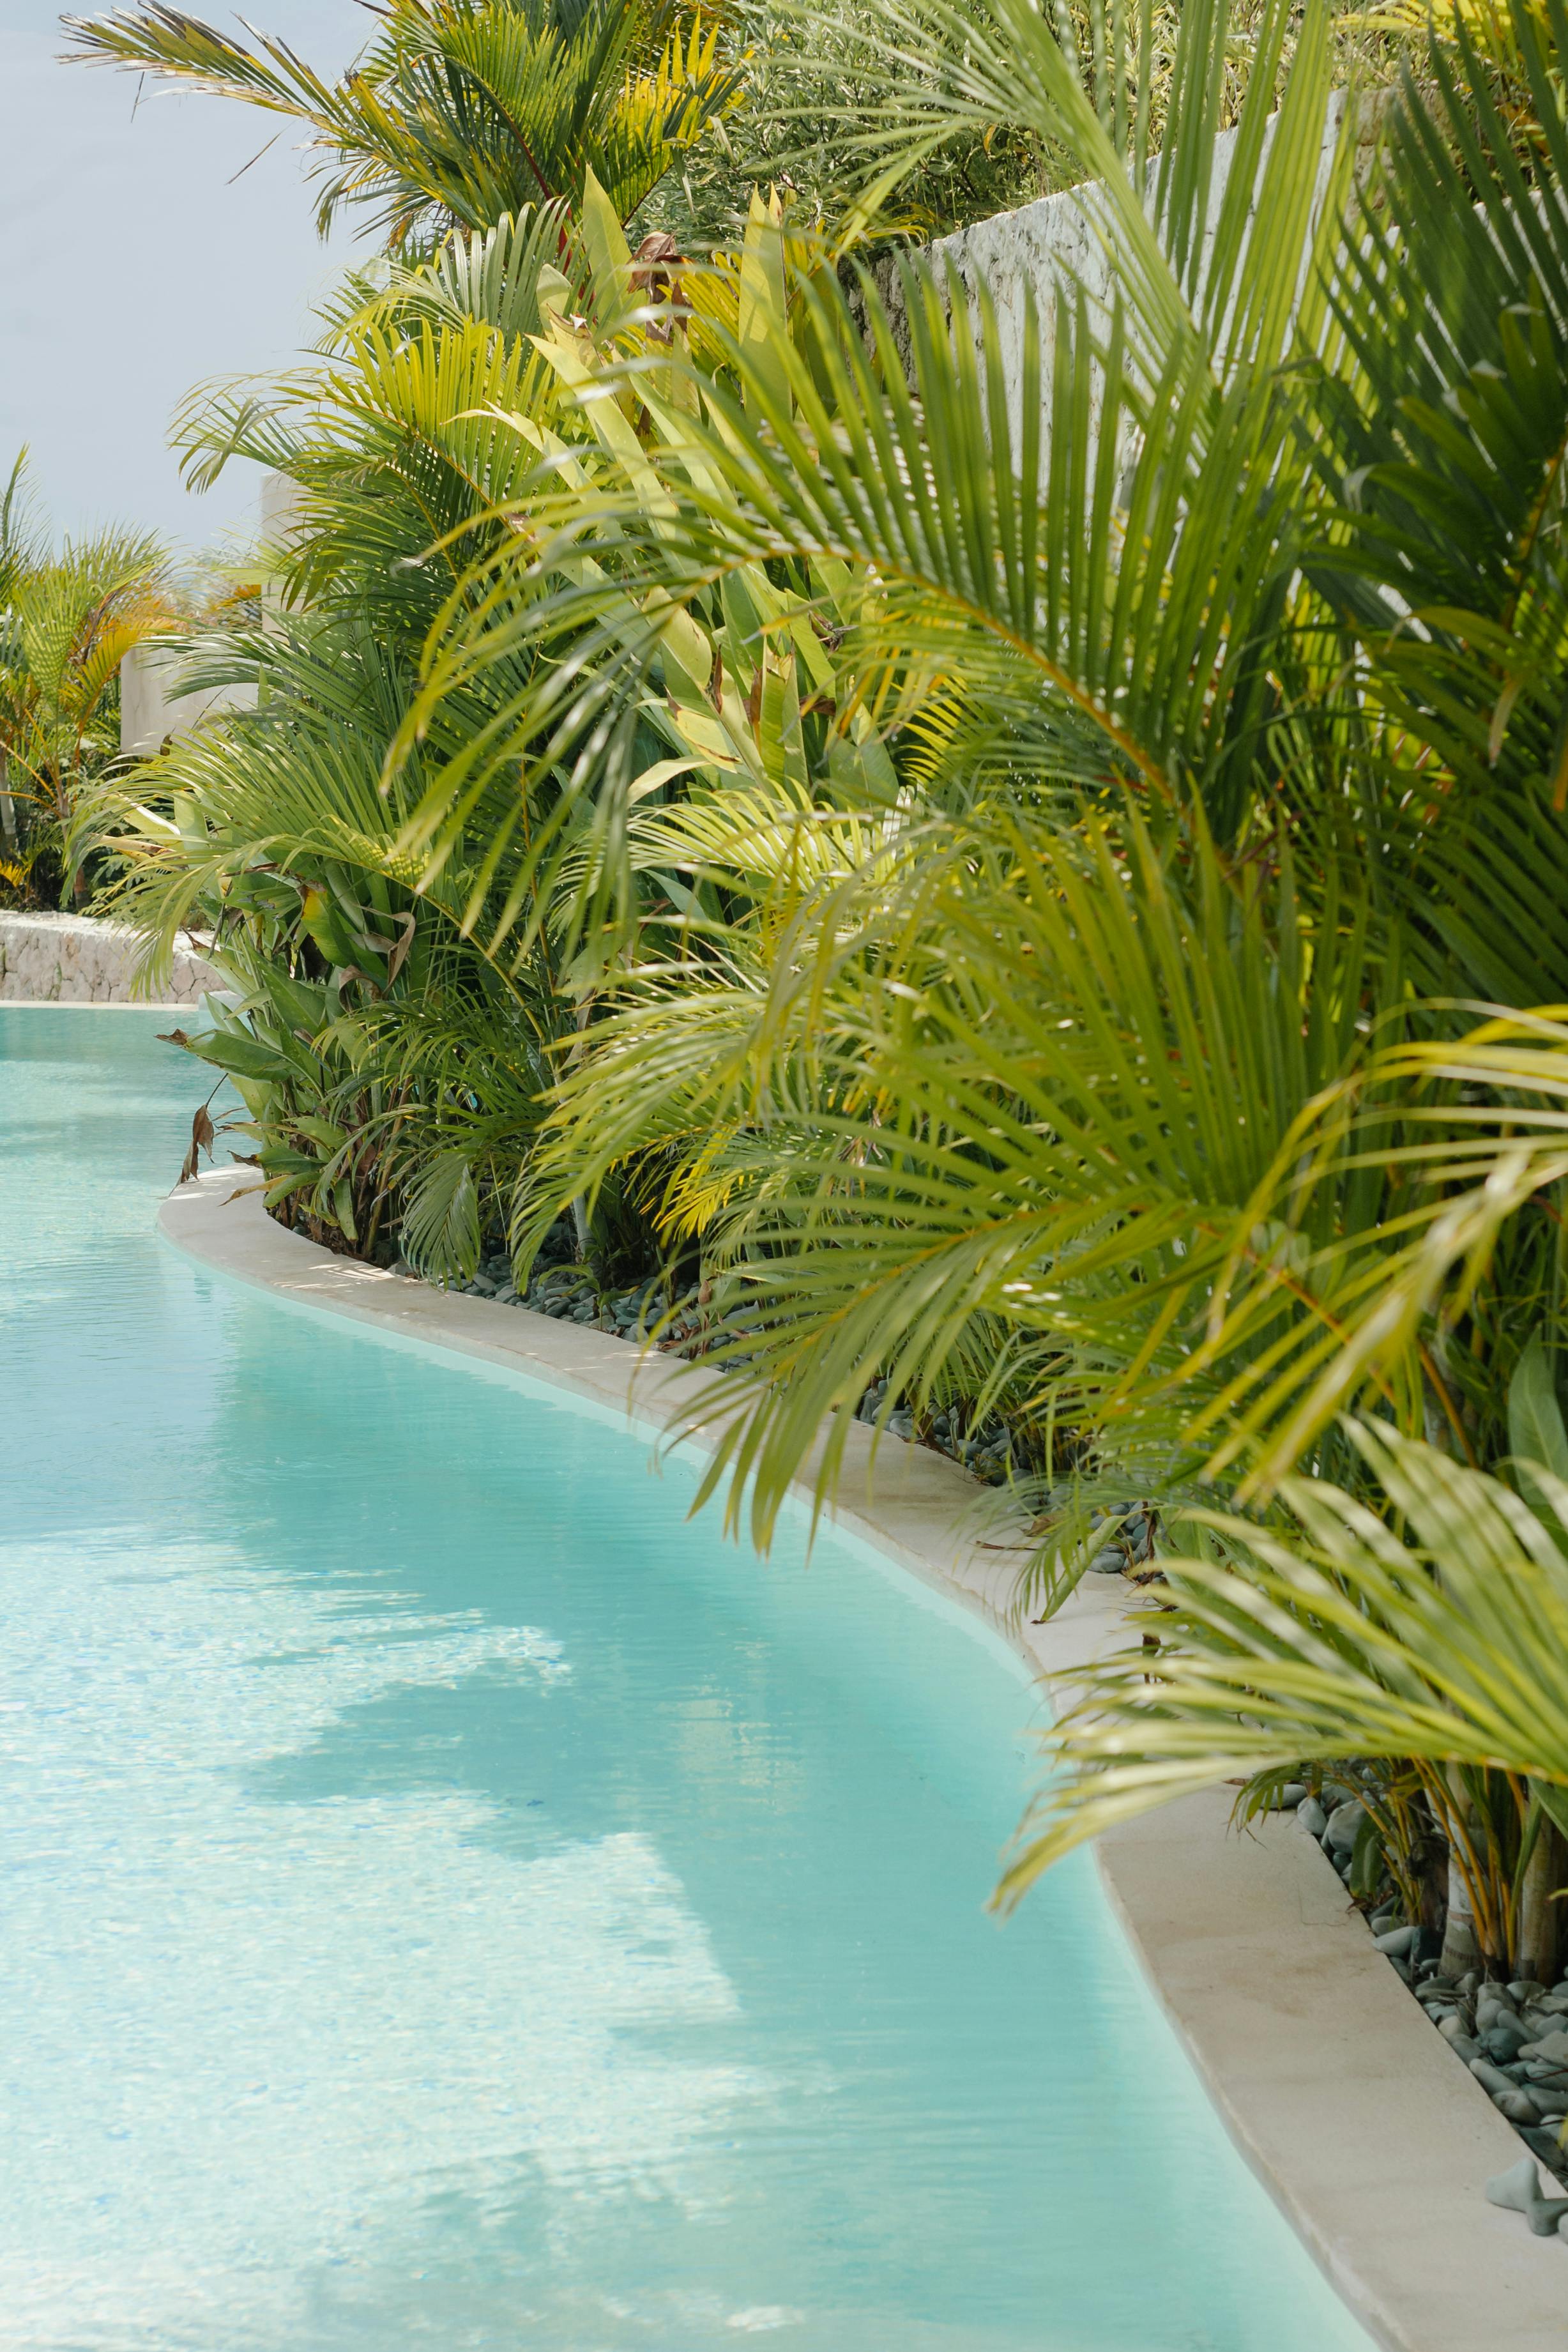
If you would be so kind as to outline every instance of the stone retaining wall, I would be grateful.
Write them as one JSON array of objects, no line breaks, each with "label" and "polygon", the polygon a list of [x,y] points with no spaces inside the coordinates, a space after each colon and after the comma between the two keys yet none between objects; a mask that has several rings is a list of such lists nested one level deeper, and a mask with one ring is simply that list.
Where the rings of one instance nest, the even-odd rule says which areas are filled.
[{"label": "stone retaining wall", "polygon": [[[0,1003],[134,1003],[132,979],[141,944],[141,934],[129,927],[69,914],[0,911]],[[170,979],[152,1000],[162,1003],[194,1004],[204,992],[225,990],[226,982],[182,933]]]},{"label": "stone retaining wall", "polygon": [[[1114,215],[1097,184],[1088,184],[1043,197],[940,237],[926,251],[940,275],[953,268],[974,303],[983,279],[995,310],[1004,383],[1012,431],[1020,428],[1026,334],[1032,303],[1043,422],[1048,435],[1055,305],[1062,289],[1083,289],[1092,310],[1109,300],[1113,284],[1112,252],[1121,239]],[[1237,142],[1235,130],[1218,134],[1203,243],[1207,252],[1215,239]],[[909,356],[896,260],[888,255],[875,265],[874,276],[905,361]],[[1344,92],[1334,91],[1327,103],[1316,196],[1320,204],[1326,194],[1343,120]],[[1370,165],[1382,99],[1375,92],[1362,100],[1356,121],[1354,169],[1360,177]],[[1270,146],[1278,116],[1264,129],[1264,156]],[[1097,391],[1092,411],[1098,415]]]}]

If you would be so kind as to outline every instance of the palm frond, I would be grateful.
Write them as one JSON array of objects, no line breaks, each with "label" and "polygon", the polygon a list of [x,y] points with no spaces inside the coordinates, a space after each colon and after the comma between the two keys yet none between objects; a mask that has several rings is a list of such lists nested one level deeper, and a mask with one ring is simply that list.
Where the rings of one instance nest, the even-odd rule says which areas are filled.
[{"label": "palm frond", "polygon": [[[1087,1671],[1047,1739],[1057,1770],[1025,1822],[1000,1894],[1012,1902],[1058,1857],[1106,1829],[1218,1780],[1372,1755],[1410,1757],[1529,1777],[1557,1820],[1568,1820],[1568,1557],[1517,1494],[1425,1444],[1364,1422],[1346,1433],[1377,1484],[1393,1525],[1369,1503],[1319,1481],[1291,1479],[1280,1491],[1285,1515],[1268,1525],[1200,1509],[1182,1515],[1184,1543],[1161,1559],[1167,1591],[1134,1621],[1142,1640]],[[1539,1482],[1555,1513],[1568,1505],[1568,1489],[1543,1471]]]},{"label": "palm frond", "polygon": [[345,76],[329,84],[280,39],[260,36],[247,47],[160,0],[99,18],[67,17],[75,59],[152,73],[303,122],[322,185],[318,219],[323,233],[344,206],[366,209],[391,250],[420,252],[456,226],[483,232],[527,209],[579,198],[590,169],[610,187],[623,218],[636,209],[682,151],[736,102],[737,76],[716,26],[664,0],[591,0],[579,7],[530,0],[388,0],[379,31]]}]

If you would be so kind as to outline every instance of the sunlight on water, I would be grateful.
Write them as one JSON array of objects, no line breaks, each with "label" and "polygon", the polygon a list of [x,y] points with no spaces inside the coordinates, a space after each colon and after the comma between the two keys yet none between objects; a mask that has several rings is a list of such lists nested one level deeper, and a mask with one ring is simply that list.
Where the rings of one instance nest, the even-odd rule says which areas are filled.
[{"label": "sunlight on water", "polygon": [[7,1469],[1,1549],[0,2345],[23,2352],[706,2351],[756,2337],[804,2352],[1360,2352],[1368,2347],[1229,2147],[1112,1928],[1087,1864],[1064,1868],[1005,1930],[982,1907],[1027,1782],[1031,1694],[986,1642],[831,1544],[806,1566],[794,1534],[764,1566],[686,1521],[690,1473],[650,1476],[642,1443],[507,1388],[230,1290],[187,1267],[152,1232],[202,1077],[137,1015],[0,1012],[0,1337]]}]

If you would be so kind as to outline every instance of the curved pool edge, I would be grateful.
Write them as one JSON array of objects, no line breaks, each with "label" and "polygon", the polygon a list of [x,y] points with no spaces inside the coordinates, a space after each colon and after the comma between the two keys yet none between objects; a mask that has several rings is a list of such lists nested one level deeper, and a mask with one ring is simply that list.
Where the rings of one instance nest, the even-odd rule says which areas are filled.
[{"label": "curved pool edge", "polygon": [[[1561,2352],[1568,2314],[1568,2250],[1483,2201],[1484,2180],[1519,2161],[1519,2139],[1428,2024],[1346,1906],[1342,1885],[1315,1844],[1281,1819],[1244,1838],[1226,1834],[1228,1796],[1215,1790],[1107,1835],[1095,1851],[1119,1922],[1235,2143],[1353,2313],[1392,2352]],[[303,1309],[353,1320],[402,1345],[453,1354],[658,1436],[678,1426],[723,1376],[643,1357],[622,1339],[465,1294],[450,1294],[333,1254],[278,1227],[243,1170],[213,1170],[171,1193],[159,1209],[160,1232],[182,1254],[214,1273]],[[844,1486],[832,1524],[988,1625],[1036,1676],[1071,1672],[1118,1633],[1123,1606],[1116,1588],[1083,1587],[1048,1625],[1020,1624],[1010,1608],[1008,1556],[980,1548],[962,1530],[976,1489],[959,1466],[926,1450],[884,1437],[873,1462],[871,1433],[857,1424],[849,1433]]]}]

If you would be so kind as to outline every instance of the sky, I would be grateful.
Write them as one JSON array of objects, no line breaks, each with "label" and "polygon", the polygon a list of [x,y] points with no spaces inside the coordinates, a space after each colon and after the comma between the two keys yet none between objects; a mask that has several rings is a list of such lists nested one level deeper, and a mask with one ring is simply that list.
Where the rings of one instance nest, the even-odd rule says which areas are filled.
[{"label": "sky", "polygon": [[[354,251],[350,232],[340,227],[329,247],[318,238],[297,127],[249,107],[159,89],[120,70],[59,64],[58,0],[0,0],[0,471],[28,445],[37,498],[57,533],[79,534],[109,520],[155,529],[186,550],[219,550],[255,526],[259,472],[235,464],[204,497],[187,492],[167,442],[170,416],[183,397],[200,383],[286,365],[311,340],[310,306]],[[264,31],[280,35],[319,71],[340,70],[373,27],[353,0],[245,0],[245,15]],[[234,33],[236,17],[218,0],[183,0],[189,12]],[[108,0],[75,0],[75,14],[111,13]],[[276,131],[277,145],[235,178]]]}]

